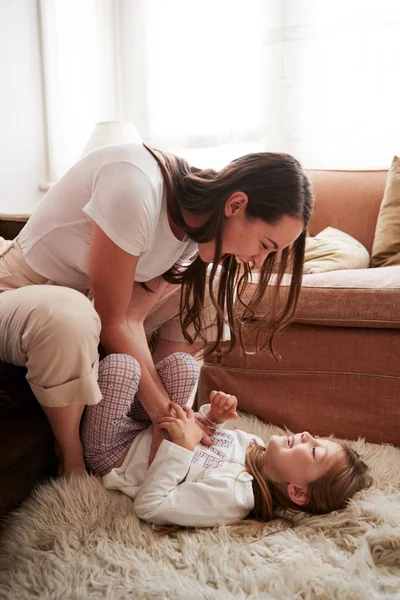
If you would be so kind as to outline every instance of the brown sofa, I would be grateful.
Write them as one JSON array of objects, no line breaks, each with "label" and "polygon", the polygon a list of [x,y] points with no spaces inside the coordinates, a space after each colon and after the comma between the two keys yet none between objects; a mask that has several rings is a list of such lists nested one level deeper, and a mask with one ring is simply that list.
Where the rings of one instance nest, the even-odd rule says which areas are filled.
[{"label": "brown sofa", "polygon": [[[201,372],[197,405],[206,403],[211,389],[222,389],[238,396],[240,409],[253,413],[266,421],[298,431],[306,430],[319,435],[331,434],[350,439],[362,436],[372,442],[389,442],[400,446],[400,266],[382,268],[331,272],[304,276],[298,308],[289,328],[277,337],[275,345],[282,358],[278,363],[267,350],[245,357],[237,349],[227,355],[216,352],[205,360]],[[334,171],[309,171],[315,191],[315,207],[309,229],[311,235],[315,235],[327,226],[335,227],[355,237],[371,252],[377,217],[383,195],[387,171],[352,172]],[[269,297],[267,293],[253,321],[246,326],[247,344],[253,349],[255,320],[268,311]]]},{"label": "brown sofa", "polygon": [[[53,435],[47,420],[35,398],[25,377],[26,369],[0,362],[0,515],[4,515],[16,506],[28,495],[35,484],[56,472],[56,460],[53,450]],[[25,222],[27,217],[22,216],[12,217],[5,215],[0,215],[0,235],[6,239],[14,239]]]},{"label": "brown sofa", "polygon": [[0,515],[5,514],[27,496],[35,484],[46,477],[56,474],[56,460],[53,451],[53,435],[44,414],[32,393],[30,387],[25,378],[25,369],[20,368],[0,362]]}]

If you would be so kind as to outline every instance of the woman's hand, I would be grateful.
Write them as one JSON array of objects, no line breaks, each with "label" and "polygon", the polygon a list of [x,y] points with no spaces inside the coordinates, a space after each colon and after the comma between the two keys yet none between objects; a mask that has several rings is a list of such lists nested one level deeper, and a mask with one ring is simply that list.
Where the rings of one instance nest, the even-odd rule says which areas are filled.
[{"label": "woman's hand", "polygon": [[211,421],[217,424],[223,423],[229,420],[235,419],[239,416],[236,411],[237,405],[237,399],[235,396],[219,391],[214,390],[210,394],[210,401],[211,407],[207,417]]},{"label": "woman's hand", "polygon": [[195,419],[193,410],[187,407],[183,408],[177,404],[171,401],[171,416],[162,416],[157,419],[158,427],[168,433],[172,442],[188,450],[193,451],[199,442],[202,440],[203,432],[197,424]]}]

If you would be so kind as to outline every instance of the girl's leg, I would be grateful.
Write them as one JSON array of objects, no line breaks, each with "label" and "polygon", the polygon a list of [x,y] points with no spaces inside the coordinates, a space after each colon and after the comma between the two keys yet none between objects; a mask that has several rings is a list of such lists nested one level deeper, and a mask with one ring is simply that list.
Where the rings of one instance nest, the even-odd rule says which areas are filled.
[{"label": "girl's leg", "polygon": [[[181,352],[176,352],[162,360],[156,367],[162,382],[168,393],[170,399],[183,407],[186,406],[192,392],[198,381],[199,375],[199,366],[196,361],[191,355]],[[134,400],[129,416],[136,421],[143,422],[150,424],[150,420],[147,412],[138,400]]]},{"label": "girl's leg", "polygon": [[87,466],[95,475],[102,476],[109,472],[129,447],[138,433],[149,426],[147,422],[136,422],[127,416],[138,389],[140,377],[140,365],[132,356],[125,354],[110,354],[100,362],[98,383],[102,394],[102,400],[96,405],[87,407],[83,416],[81,433],[84,450],[84,455]]}]

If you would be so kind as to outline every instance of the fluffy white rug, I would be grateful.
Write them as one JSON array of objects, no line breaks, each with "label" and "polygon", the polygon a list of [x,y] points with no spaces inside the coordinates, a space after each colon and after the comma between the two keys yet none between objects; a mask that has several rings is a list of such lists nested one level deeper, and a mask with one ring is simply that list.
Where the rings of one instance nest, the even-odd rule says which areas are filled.
[{"label": "fluffy white rug", "polygon": [[[400,598],[400,448],[367,444],[360,440],[353,445],[372,466],[372,473],[376,480],[374,487],[360,494],[346,510],[321,517],[295,516],[296,526],[267,537],[266,533],[279,529],[283,523],[274,521],[261,537],[253,536],[245,526],[237,529],[200,530],[159,538],[149,525],[140,522],[133,513],[131,500],[117,492],[108,493],[94,477],[53,481],[39,488],[7,523],[1,549],[0,599],[21,600],[36,598],[41,600],[134,599],[183,599],[187,600],[274,599],[373,600],[377,598]],[[280,430],[248,416],[240,416],[234,426],[256,433],[266,440]]]}]

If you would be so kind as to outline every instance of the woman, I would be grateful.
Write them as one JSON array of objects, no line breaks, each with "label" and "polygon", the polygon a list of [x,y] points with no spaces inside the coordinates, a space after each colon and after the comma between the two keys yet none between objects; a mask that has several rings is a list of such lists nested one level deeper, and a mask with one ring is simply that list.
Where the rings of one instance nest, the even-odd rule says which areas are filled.
[{"label": "woman", "polygon": [[356,452],[347,444],[330,439],[315,438],[306,432],[288,436],[272,436],[266,447],[259,437],[240,430],[223,429],[224,422],[236,418],[237,398],[216,390],[210,393],[210,405],[201,407],[202,418],[207,422],[212,441],[209,447],[199,443],[203,434],[198,425],[198,417],[186,404],[197,379],[199,369],[195,359],[184,353],[176,353],[162,360],[157,368],[166,390],[173,399],[169,415],[158,417],[155,426],[167,433],[168,439],[163,441],[150,468],[148,462],[152,434],[149,417],[135,398],[140,380],[140,366],[132,356],[112,354],[101,361],[99,382],[104,399],[96,405],[88,407],[83,420],[83,442],[88,466],[95,475],[102,476],[106,488],[119,490],[134,499],[134,510],[140,518],[160,525],[209,526],[236,522],[250,516],[262,521],[273,519],[278,507],[298,509],[319,514],[343,508],[354,494],[372,483],[367,467]]},{"label": "woman", "polygon": [[[182,159],[135,144],[119,144],[95,150],[77,163],[49,190],[19,235],[0,257],[0,302],[1,360],[28,367],[27,378],[50,423],[56,439],[61,473],[81,473],[85,470],[79,428],[84,407],[99,403],[101,396],[97,381],[98,349],[99,340],[106,354],[125,353],[137,358],[141,371],[138,396],[152,420],[168,412],[169,398],[153,364],[170,354],[213,339],[215,348],[224,337],[224,325],[229,324],[232,348],[240,337],[240,325],[244,318],[252,314],[263,294],[273,271],[278,268],[278,288],[291,250],[293,254],[293,275],[285,310],[270,317],[268,343],[293,314],[300,289],[306,228],[311,213],[312,195],[309,182],[297,161],[288,155],[266,153],[252,154],[235,160],[219,172],[193,168]],[[242,315],[234,315],[233,300],[235,293],[240,297],[251,265],[261,269],[260,282],[254,298]],[[147,344],[146,333],[161,326],[159,342],[153,360]],[[162,439],[156,429],[150,455],[151,462]],[[235,257],[244,263],[242,279],[238,279],[239,266]],[[210,305],[217,316],[210,324]],[[206,285],[207,266],[212,265]]]}]

